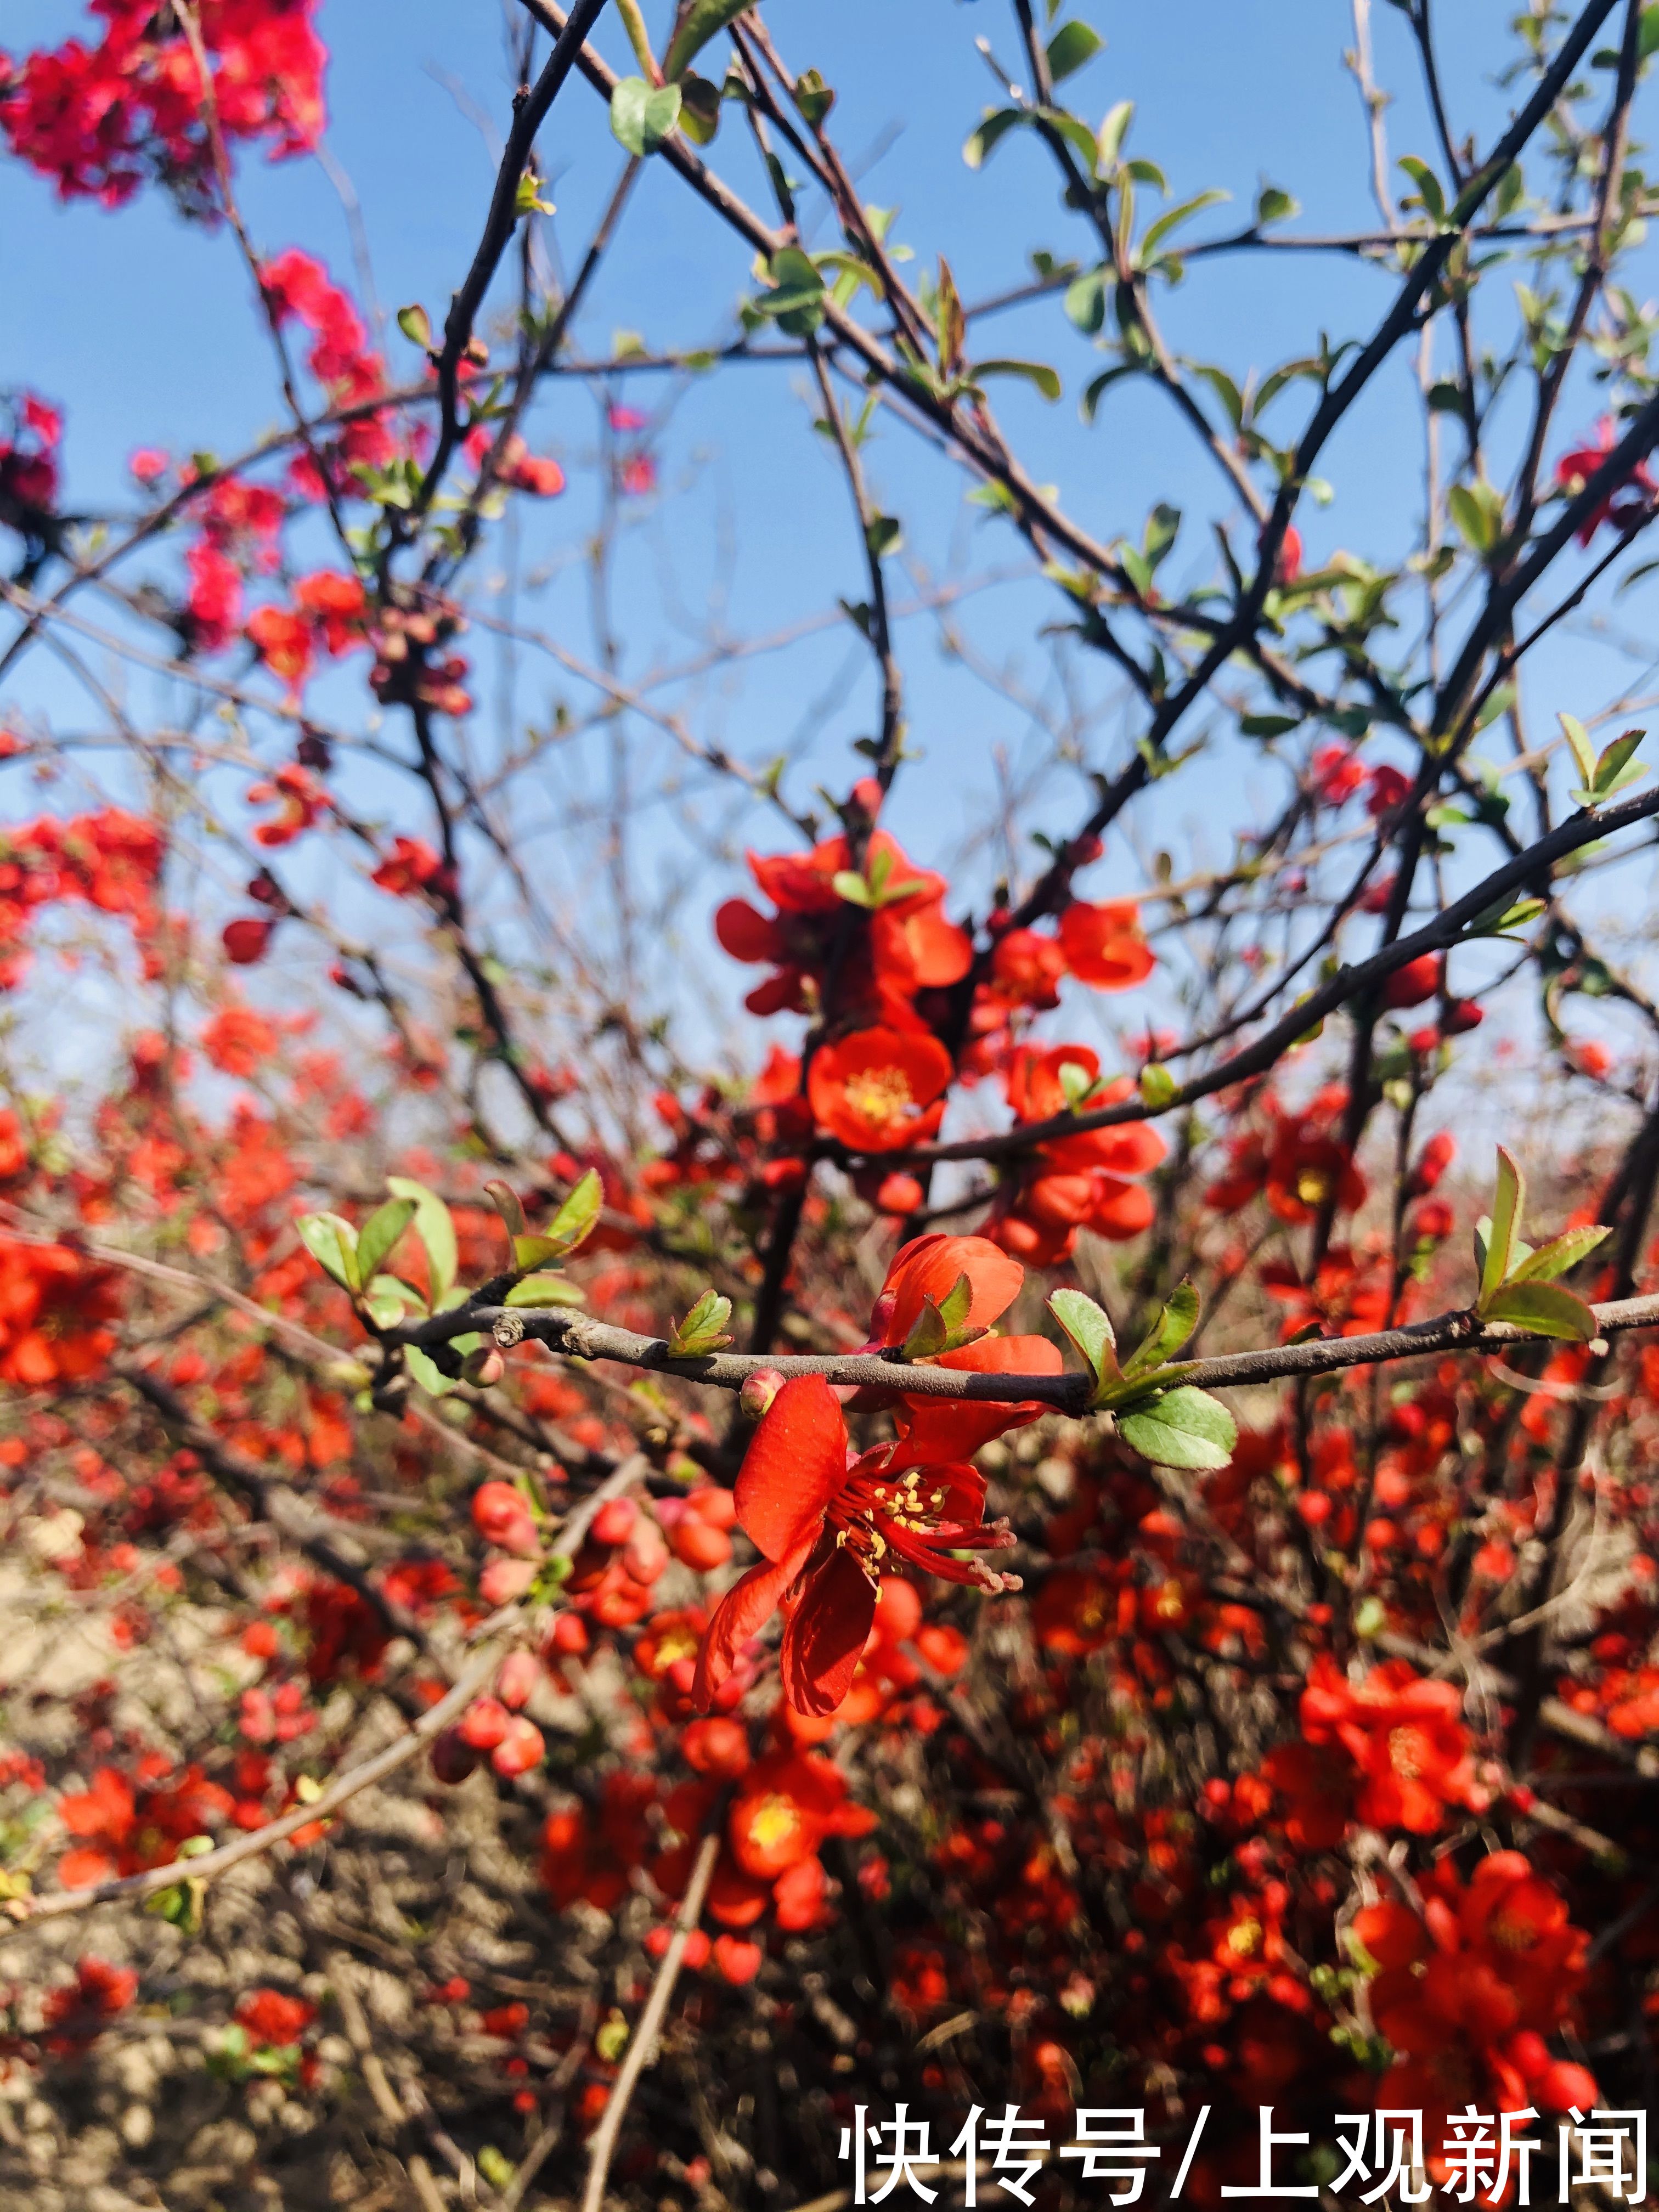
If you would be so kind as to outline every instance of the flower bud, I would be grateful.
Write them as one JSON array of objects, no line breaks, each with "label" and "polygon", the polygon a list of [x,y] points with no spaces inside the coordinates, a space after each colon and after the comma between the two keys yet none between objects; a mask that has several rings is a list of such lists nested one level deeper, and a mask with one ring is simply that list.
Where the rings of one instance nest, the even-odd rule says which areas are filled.
[{"label": "flower bud", "polygon": [[510,1721],[507,1732],[491,1755],[491,1765],[498,1775],[508,1779],[530,1771],[542,1763],[546,1750],[541,1730],[520,1714]]},{"label": "flower bud", "polygon": [[464,1742],[477,1751],[493,1751],[506,1738],[512,1719],[506,1707],[495,1698],[485,1697],[475,1699],[463,1715],[458,1731]]},{"label": "flower bud", "polygon": [[537,1685],[539,1672],[536,1660],[526,1651],[514,1651],[504,1659],[497,1675],[496,1694],[502,1705],[513,1711],[520,1711],[528,1702]]},{"label": "flower bud", "polygon": [[596,1515],[591,1528],[592,1538],[597,1544],[617,1547],[626,1542],[635,1525],[639,1510],[631,1498],[617,1498],[608,1501]]},{"label": "flower bud", "polygon": [[433,1773],[440,1783],[452,1787],[465,1781],[477,1765],[477,1753],[465,1740],[457,1728],[445,1729],[435,1738],[431,1747],[430,1759]]},{"label": "flower bud", "polygon": [[750,1419],[757,1421],[764,1416],[784,1382],[784,1377],[778,1370],[764,1367],[750,1374],[744,1382],[739,1395],[739,1403],[742,1413]]}]

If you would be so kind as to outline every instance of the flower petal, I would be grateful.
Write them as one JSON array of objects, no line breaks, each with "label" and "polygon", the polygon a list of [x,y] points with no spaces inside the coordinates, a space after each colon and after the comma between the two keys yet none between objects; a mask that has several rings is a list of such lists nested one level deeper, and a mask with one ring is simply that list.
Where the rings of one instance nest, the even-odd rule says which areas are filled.
[{"label": "flower petal", "polygon": [[765,1561],[747,1571],[723,1597],[711,1620],[698,1655],[692,1691],[693,1704],[705,1711],[716,1690],[730,1674],[738,1650],[769,1620],[784,1595],[805,1566],[812,1548],[809,1543],[778,1563]]},{"label": "flower petal", "polygon": [[838,1547],[809,1580],[786,1628],[779,1658],[785,1698],[799,1712],[818,1717],[834,1712],[848,1694],[873,1620],[877,1591],[850,1553]]},{"label": "flower petal", "polygon": [[793,1378],[780,1389],[750,1442],[733,1489],[740,1525],[769,1560],[779,1561],[816,1536],[826,1507],[845,1481],[848,1434],[838,1400],[821,1376]]}]

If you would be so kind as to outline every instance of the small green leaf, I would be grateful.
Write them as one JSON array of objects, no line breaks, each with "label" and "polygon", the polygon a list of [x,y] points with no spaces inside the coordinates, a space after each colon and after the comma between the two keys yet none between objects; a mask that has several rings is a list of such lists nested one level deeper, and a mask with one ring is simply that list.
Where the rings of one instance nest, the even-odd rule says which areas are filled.
[{"label": "small green leaf", "polygon": [[510,1237],[516,1239],[526,1233],[526,1220],[522,1204],[516,1193],[505,1181],[498,1178],[488,1182],[484,1186],[485,1192],[507,1229]]},{"label": "small green leaf", "polygon": [[1119,161],[1134,112],[1134,101],[1126,100],[1117,103],[1108,112],[1097,135],[1096,149],[1098,172],[1103,174]]},{"label": "small green leaf", "polygon": [[798,78],[793,88],[793,94],[797,106],[809,125],[815,129],[824,120],[833,107],[836,96],[835,91],[827,86],[820,72],[815,68],[805,71]]},{"label": "small green leaf", "polygon": [[1047,46],[1047,59],[1050,81],[1057,84],[1079,70],[1103,48],[1105,42],[1090,24],[1078,18],[1064,23]]},{"label": "small green leaf", "polygon": [[1583,1343],[1590,1342],[1597,1334],[1596,1320],[1588,1304],[1559,1285],[1535,1280],[1506,1285],[1483,1307],[1483,1318],[1507,1322],[1547,1337]]},{"label": "small green leaf", "polygon": [[526,1276],[507,1290],[502,1303],[508,1307],[579,1306],[586,1303],[583,1291],[562,1275],[538,1272]]},{"label": "small green leaf", "polygon": [[387,1188],[398,1197],[413,1200],[416,1206],[415,1227],[428,1255],[432,1304],[438,1307],[455,1282],[459,1262],[456,1233],[447,1206],[438,1194],[412,1178],[393,1176],[387,1178]]},{"label": "small green leaf", "polygon": [[416,1384],[429,1396],[441,1398],[453,1393],[456,1387],[456,1380],[444,1375],[425,1351],[416,1346],[410,1345],[404,1347],[404,1358],[409,1374]]},{"label": "small green leaf", "polygon": [[1485,1313],[1489,1301],[1506,1279],[1513,1261],[1513,1247],[1523,1215],[1526,1182],[1519,1166],[1505,1147],[1498,1146],[1497,1185],[1481,1279],[1478,1310]]},{"label": "small green leaf", "polygon": [[678,121],[682,102],[681,88],[674,82],[654,88],[644,77],[632,76],[620,80],[611,95],[611,126],[614,137],[631,154],[639,159],[654,153],[672,133]]},{"label": "small green leaf", "polygon": [[413,343],[427,349],[431,348],[432,334],[428,315],[424,307],[417,303],[404,307],[398,311],[397,321],[401,332]]},{"label": "small green leaf", "polygon": [[865,877],[850,869],[836,872],[831,879],[832,888],[843,901],[866,908],[873,908],[877,902],[876,895]]},{"label": "small green leaf", "polygon": [[683,1322],[671,1324],[668,1339],[670,1352],[675,1358],[698,1358],[728,1346],[733,1340],[725,1328],[732,1312],[732,1301],[710,1289],[704,1290]]},{"label": "small green leaf", "polygon": [[1197,1326],[1200,1312],[1200,1297],[1190,1281],[1184,1277],[1162,1309],[1150,1333],[1122,1367],[1125,1381],[1141,1377],[1164,1365],[1188,1343]]},{"label": "small green leaf", "polygon": [[1568,1230],[1533,1253],[1508,1275],[1504,1289],[1533,1282],[1551,1281],[1578,1265],[1612,1233],[1608,1227],[1596,1226]]},{"label": "small green leaf", "polygon": [[1032,384],[1045,399],[1052,403],[1060,398],[1062,387],[1059,374],[1048,364],[1014,359],[995,359],[975,364],[969,374],[975,382],[988,377],[1018,377]]},{"label": "small green leaf", "polygon": [[1212,187],[1168,210],[1150,225],[1139,243],[1137,253],[1138,264],[1145,268],[1152,261],[1163,240],[1178,227],[1207,207],[1227,201],[1231,195],[1222,190]]},{"label": "small green leaf", "polygon": [[1156,1109],[1166,1109],[1176,1097],[1179,1086],[1170,1070],[1160,1064],[1152,1063],[1142,1068],[1139,1079],[1139,1085],[1143,1100],[1147,1105]]},{"label": "small green leaf", "polygon": [[1092,336],[1099,332],[1104,324],[1107,300],[1107,283],[1105,270],[1099,268],[1079,274],[1068,286],[1063,298],[1064,311],[1070,320],[1084,334]]},{"label": "small green leaf", "polygon": [[1462,537],[1473,550],[1483,555],[1491,553],[1501,538],[1504,516],[1503,499],[1493,487],[1483,483],[1455,485],[1448,494],[1448,506],[1453,520]]},{"label": "small green leaf", "polygon": [[295,1224],[300,1237],[319,1266],[336,1282],[354,1293],[362,1289],[363,1280],[356,1258],[357,1234],[350,1223],[330,1212],[301,1217]]},{"label": "small green leaf", "polygon": [[1293,218],[1300,210],[1299,204],[1291,194],[1278,187],[1264,185],[1258,194],[1255,209],[1255,224],[1257,228],[1263,228],[1276,222]]},{"label": "small green leaf", "polygon": [[416,1201],[406,1197],[390,1200],[372,1213],[359,1232],[357,1243],[357,1264],[361,1280],[368,1281],[380,1270],[381,1267],[414,1218],[416,1212]]},{"label": "small green leaf", "polygon": [[664,75],[672,81],[681,76],[703,46],[753,3],[755,0],[695,0],[670,46],[664,66]]},{"label": "small green leaf", "polygon": [[965,165],[974,170],[978,170],[1002,137],[1012,129],[1027,124],[1030,118],[1025,111],[1011,108],[1000,111],[987,111],[983,121],[969,136],[963,147],[963,156]]},{"label": "small green leaf", "polygon": [[1050,1311],[1087,1364],[1098,1383],[1118,1376],[1115,1335],[1109,1316],[1097,1304],[1079,1290],[1063,1289],[1056,1291],[1048,1301]]},{"label": "small green leaf", "polygon": [[576,1249],[597,1225],[603,1205],[603,1183],[597,1170],[590,1168],[575,1185],[546,1229],[546,1239],[562,1254]]},{"label": "small green leaf", "polygon": [[1237,1440],[1237,1425],[1228,1410],[1210,1395],[1190,1386],[1182,1386],[1117,1419],[1117,1428],[1127,1442],[1152,1464],[1185,1470],[1215,1470],[1229,1466]]},{"label": "small green leaf", "polygon": [[720,89],[705,78],[690,73],[680,81],[682,100],[679,116],[680,127],[696,145],[704,146],[712,143],[718,133],[721,108]]},{"label": "small green leaf", "polygon": [[1443,191],[1437,176],[1426,163],[1413,155],[1401,158],[1398,166],[1408,174],[1416,185],[1424,208],[1431,221],[1437,227],[1445,221],[1446,205]]},{"label": "small green leaf", "polygon": [[902,528],[899,520],[890,515],[876,514],[872,519],[866,531],[866,544],[871,554],[878,559],[898,550],[902,543]]},{"label": "small green leaf", "polygon": [[1587,786],[1593,784],[1596,768],[1596,757],[1595,749],[1582,722],[1573,716],[1562,713],[1558,718],[1578,770],[1581,782]]},{"label": "small green leaf", "polygon": [[1640,770],[1632,772],[1627,766],[1646,732],[1640,730],[1630,730],[1622,733],[1605,748],[1596,763],[1591,785],[1598,799],[1604,799],[1626,783],[1633,781]]}]

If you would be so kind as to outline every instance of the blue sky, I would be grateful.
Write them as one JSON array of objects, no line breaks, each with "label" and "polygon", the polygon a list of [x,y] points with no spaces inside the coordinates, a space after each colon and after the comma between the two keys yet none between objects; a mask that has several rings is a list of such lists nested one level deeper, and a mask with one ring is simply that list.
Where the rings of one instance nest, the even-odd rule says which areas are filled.
[{"label": "blue sky", "polygon": [[[138,444],[234,452],[281,419],[270,362],[230,236],[184,223],[155,191],[118,215],[58,204],[41,179],[0,161],[1,386],[27,384],[65,405],[70,501],[128,506],[125,458]],[[810,434],[800,365],[749,366],[681,386],[640,379],[629,400],[672,410],[659,445],[665,495],[635,511],[617,562],[612,617],[629,678],[690,659],[710,635],[752,639],[800,624],[864,588],[845,489],[823,441]],[[1218,185],[1234,199],[1193,224],[1194,237],[1234,227],[1266,179],[1296,195],[1304,231],[1370,225],[1373,214],[1358,100],[1342,64],[1349,9],[1328,0],[1080,0],[1107,47],[1069,89],[1091,122],[1122,97],[1138,104],[1132,147],[1164,164],[1175,199]],[[1018,133],[977,175],[962,164],[961,143],[997,91],[974,40],[1014,61],[1010,11],[987,0],[772,0],[767,20],[793,66],[817,66],[838,92],[837,136],[922,267],[943,252],[970,301],[1021,282],[1031,249],[1087,254],[1082,224],[1060,207],[1043,149]],[[361,198],[381,306],[423,301],[437,322],[473,251],[510,93],[498,0],[324,0],[319,22],[331,49],[329,149]],[[1120,386],[1091,429],[1079,423],[1076,397],[1101,362],[1051,298],[988,322],[975,349],[1042,356],[1061,370],[1066,397],[1053,408],[1012,382],[995,387],[997,412],[1029,470],[1098,535],[1136,535],[1152,501],[1171,499],[1189,518],[1171,573],[1190,581],[1211,565],[1210,520],[1229,507],[1213,468],[1155,392]],[[918,855],[982,888],[1003,856],[972,842],[994,799],[999,753],[1013,781],[1047,750],[1029,714],[941,653],[935,624],[919,618],[900,632],[914,740],[931,767],[900,781],[891,820]],[[750,278],[743,246],[659,164],[649,167],[579,328],[584,354],[605,356],[617,328],[638,330],[653,348],[719,343]],[[1208,261],[1161,303],[1171,344],[1236,376],[1369,327],[1387,301],[1388,276],[1334,257],[1283,254]],[[801,747],[794,796],[858,772],[848,740],[871,727],[875,690],[851,630],[840,624],[721,676],[663,693],[697,729],[752,763]],[[1420,440],[1401,367],[1384,378],[1328,450],[1334,501],[1304,525],[1311,558],[1340,545],[1385,558],[1407,543],[1420,502]],[[595,393],[557,382],[535,404],[531,442],[562,458],[573,480],[565,499],[522,514],[519,552],[545,580],[516,599],[518,617],[590,658],[594,644],[580,553],[594,519]],[[666,787],[637,829],[640,867],[669,894],[666,927],[705,981],[708,902],[736,844],[775,833],[720,795],[699,797],[688,828],[673,747],[641,731],[633,769],[640,788]],[[889,424],[867,455],[882,504],[902,516],[918,579],[1015,572],[1030,565],[1018,538],[963,504],[964,479],[946,459]],[[1218,861],[1282,787],[1242,741],[1218,736],[1205,763],[1155,793],[1145,845]],[[352,246],[337,191],[315,163],[243,161],[240,190],[259,247],[307,246],[353,282]],[[610,772],[597,748],[570,747],[523,798],[522,826],[546,837],[550,868],[572,911],[591,913],[601,884],[587,806]],[[600,102],[574,82],[543,135],[562,258],[574,262],[621,166]],[[1040,628],[1064,614],[1048,585],[1006,580],[966,600],[957,619],[969,647],[1054,711],[1065,704]],[[1438,11],[1453,123],[1487,143],[1510,105],[1488,73],[1506,55],[1509,5],[1464,0]],[[496,651],[476,631],[478,750],[592,694],[520,652],[513,690]],[[1374,31],[1394,154],[1434,152],[1399,15],[1379,5]],[[1081,767],[1115,767],[1134,726],[1114,708],[1091,737],[1086,760],[1037,784],[1024,826],[1064,833],[1087,806]],[[1593,706],[1629,666],[1582,640],[1564,640],[1547,664],[1547,705]],[[8,0],[3,33],[12,52],[60,40],[85,21],[67,0]],[[756,207],[769,210],[764,179],[731,110],[710,158]],[[347,767],[340,782],[354,802],[424,828],[383,775]],[[82,711],[38,653],[13,696],[73,722]],[[1111,672],[1073,653],[1067,675],[1076,700],[1112,702]],[[316,693],[342,720],[362,715],[362,663]],[[1089,888],[1119,889],[1135,864],[1120,847]],[[40,803],[17,779],[0,782],[0,812]],[[133,700],[165,711],[170,687],[130,678]],[[619,26],[606,21],[598,43],[626,67]],[[398,374],[416,365],[394,330],[388,348]]]}]

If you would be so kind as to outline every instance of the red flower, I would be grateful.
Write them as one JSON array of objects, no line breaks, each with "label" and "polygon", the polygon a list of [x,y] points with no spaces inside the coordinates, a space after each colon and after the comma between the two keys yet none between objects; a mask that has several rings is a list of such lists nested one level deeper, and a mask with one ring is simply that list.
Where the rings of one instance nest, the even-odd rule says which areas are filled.
[{"label": "red flower", "polygon": [[786,1698],[799,1712],[832,1713],[846,1696],[872,1626],[883,1566],[901,1560],[933,1575],[995,1591],[1018,1585],[975,1557],[966,1562],[953,1555],[1006,1548],[1014,1541],[1005,1523],[983,1524],[985,1481],[966,1463],[935,1463],[916,1437],[876,1447],[849,1462],[847,1431],[839,1402],[821,1376],[801,1376],[781,1389],[750,1443],[735,1487],[738,1521],[764,1556],[726,1595],[712,1619],[698,1662],[694,1698],[705,1709],[745,1642],[785,1603],[789,1614],[779,1658]]},{"label": "red flower", "polygon": [[93,1955],[76,1960],[75,1982],[47,1992],[42,2008],[48,2031],[43,2039],[46,2049],[54,2056],[67,2057],[86,2049],[110,2020],[130,2006],[137,1995],[139,1977],[134,1969],[117,1966]]},{"label": "red flower", "polygon": [[1103,991],[1122,991],[1146,980],[1156,963],[1139,928],[1138,905],[1133,901],[1116,901],[1097,905],[1076,901],[1060,917],[1059,939],[1070,972],[1081,981]]},{"label": "red flower", "polygon": [[[1611,521],[1619,530],[1628,530],[1638,521],[1657,489],[1644,461],[1638,461],[1620,481],[1608,488],[1576,532],[1580,547],[1588,547],[1601,524]],[[1610,418],[1603,417],[1597,425],[1596,443],[1564,453],[1556,465],[1557,486],[1568,499],[1576,497],[1618,443],[1617,432]]]},{"label": "red flower", "polygon": [[915,866],[888,833],[877,830],[866,844],[865,883],[878,886],[873,908],[846,899],[835,879],[851,869],[852,854],[845,836],[823,841],[809,854],[747,855],[757,884],[779,911],[769,919],[744,900],[727,900],[714,917],[717,939],[731,956],[744,962],[771,963],[775,970],[744,1002],[757,1014],[817,1006],[832,965],[836,975],[836,1013],[844,1020],[863,1019],[892,1027],[920,1028],[913,1003],[918,990],[946,988],[966,975],[972,963],[972,943],[943,913],[945,878]]},{"label": "red flower", "polygon": [[895,1150],[932,1137],[943,1114],[940,1096],[951,1079],[952,1061],[946,1048],[930,1034],[878,1028],[858,1031],[820,1048],[811,1062],[807,1093],[816,1121],[854,1151],[870,1153]]},{"label": "red flower", "polygon": [[265,1986],[247,1993],[238,2001],[234,2017],[255,2043],[264,2046],[286,2046],[297,2043],[316,2016],[316,2008],[306,2000]]},{"label": "red flower", "polygon": [[54,1382],[81,1381],[96,1371],[115,1344],[108,1325],[121,1311],[120,1279],[112,1270],[94,1266],[65,1247],[29,1245],[0,1236],[0,1381],[21,1389],[38,1389]]},{"label": "red flower", "polygon": [[1453,1804],[1477,1812],[1485,1809],[1490,1796],[1474,1781],[1471,1737],[1462,1719],[1462,1692],[1449,1682],[1420,1679],[1405,1661],[1389,1661],[1372,1669],[1358,1687],[1350,1684],[1330,1661],[1316,1660],[1301,1702],[1302,1734],[1310,1744],[1340,1743],[1352,1760],[1360,1778],[1354,1815],[1364,1825],[1429,1835],[1440,1831]]},{"label": "red flower", "polygon": [[[1155,1167],[1166,1155],[1163,1139],[1147,1122],[1129,1122],[1056,1139],[1035,1148],[1030,1161],[1001,1190],[987,1232],[1030,1265],[1050,1265],[1071,1254],[1080,1226],[1117,1242],[1141,1234],[1153,1219],[1152,1200],[1146,1189],[1126,1180]],[[1085,1046],[1068,1045],[1015,1052],[1007,1065],[1007,1097],[1020,1123],[1050,1120],[1083,1099],[1081,1111],[1118,1102],[1133,1091],[1127,1077],[1101,1085],[1098,1056]],[[1065,1070],[1073,1071],[1068,1092]]]},{"label": "red flower", "polygon": [[271,921],[258,917],[239,917],[226,924],[222,932],[222,940],[228,958],[234,965],[256,965],[265,955],[275,926]]}]

